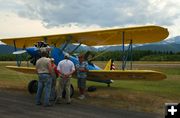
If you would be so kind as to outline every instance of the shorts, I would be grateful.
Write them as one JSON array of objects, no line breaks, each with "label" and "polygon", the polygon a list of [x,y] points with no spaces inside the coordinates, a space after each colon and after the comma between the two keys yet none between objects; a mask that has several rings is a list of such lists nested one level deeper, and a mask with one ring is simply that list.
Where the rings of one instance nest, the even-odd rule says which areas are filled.
[{"label": "shorts", "polygon": [[86,78],[78,78],[78,88],[84,88],[85,90],[86,86]]}]

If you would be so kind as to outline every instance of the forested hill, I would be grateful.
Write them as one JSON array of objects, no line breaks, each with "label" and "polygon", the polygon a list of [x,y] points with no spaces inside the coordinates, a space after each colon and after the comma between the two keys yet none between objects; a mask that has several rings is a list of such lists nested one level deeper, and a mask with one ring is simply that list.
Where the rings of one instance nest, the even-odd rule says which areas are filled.
[{"label": "forested hill", "polygon": [[14,53],[14,47],[6,45],[0,45],[0,54],[12,54],[13,51]]},{"label": "forested hill", "polygon": [[144,50],[159,51],[164,52],[169,51],[176,52],[180,52],[180,44],[170,43],[172,44],[151,44],[140,46],[134,48],[133,50]]}]

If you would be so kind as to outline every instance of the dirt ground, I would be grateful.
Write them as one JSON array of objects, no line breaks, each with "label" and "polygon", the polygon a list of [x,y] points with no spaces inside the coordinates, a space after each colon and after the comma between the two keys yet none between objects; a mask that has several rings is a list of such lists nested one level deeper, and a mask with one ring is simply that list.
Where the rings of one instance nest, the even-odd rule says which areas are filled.
[{"label": "dirt ground", "polygon": [[86,105],[79,102],[81,101],[77,99],[73,99],[73,102],[69,105],[64,103],[60,104],[50,107],[36,106],[34,103],[34,95],[30,95],[30,94],[24,91],[1,90],[0,90],[0,118],[58,118],[107,118],[159,118],[163,117],[156,114],[129,111],[117,109],[111,109],[106,107],[106,105],[105,104],[103,108],[101,107],[97,107],[90,105]]}]

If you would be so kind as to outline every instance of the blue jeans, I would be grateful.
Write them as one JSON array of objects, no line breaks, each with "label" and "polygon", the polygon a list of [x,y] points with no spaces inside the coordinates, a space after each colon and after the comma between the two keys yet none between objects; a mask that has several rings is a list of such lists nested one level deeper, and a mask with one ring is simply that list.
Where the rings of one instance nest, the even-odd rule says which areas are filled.
[{"label": "blue jeans", "polygon": [[38,74],[39,78],[38,84],[38,88],[36,96],[36,104],[42,103],[41,102],[41,98],[43,90],[44,89],[45,89],[44,100],[44,105],[48,105],[49,104],[49,100],[51,91],[52,79],[50,75],[51,74]]},{"label": "blue jeans", "polygon": [[56,83],[56,77],[52,77],[52,82],[51,89],[50,100],[55,100],[56,96],[56,89],[55,91]]}]

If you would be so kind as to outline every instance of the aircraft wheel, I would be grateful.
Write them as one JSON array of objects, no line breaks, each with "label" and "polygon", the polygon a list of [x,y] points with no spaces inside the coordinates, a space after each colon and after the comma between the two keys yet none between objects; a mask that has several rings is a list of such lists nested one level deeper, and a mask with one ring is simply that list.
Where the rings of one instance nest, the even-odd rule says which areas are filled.
[{"label": "aircraft wheel", "polygon": [[38,81],[37,80],[33,80],[29,82],[28,86],[28,90],[30,94],[33,94],[37,92],[38,85]]},{"label": "aircraft wheel", "polygon": [[88,87],[87,91],[89,92],[93,92],[97,90],[95,86],[91,86],[89,87]]},{"label": "aircraft wheel", "polygon": [[[74,88],[72,84],[71,83],[70,90],[70,96],[71,98],[74,94]],[[62,94],[62,97],[65,98],[66,93],[65,89]]]}]

